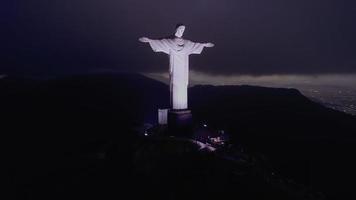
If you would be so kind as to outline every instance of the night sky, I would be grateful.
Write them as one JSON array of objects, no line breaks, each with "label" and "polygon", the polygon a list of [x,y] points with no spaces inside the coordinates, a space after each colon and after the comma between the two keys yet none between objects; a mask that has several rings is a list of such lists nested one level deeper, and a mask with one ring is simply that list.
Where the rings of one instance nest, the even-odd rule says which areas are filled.
[{"label": "night sky", "polygon": [[0,4],[1,41],[0,74],[35,75],[53,75],[94,72],[164,72],[168,70],[168,60],[166,55],[153,53],[149,46],[138,42],[138,38],[142,36],[157,38],[173,34],[176,23],[184,23],[187,27],[184,38],[199,42],[213,42],[217,46],[205,50],[202,55],[191,57],[191,69],[203,73],[223,75],[301,75],[340,74],[356,73],[356,1],[344,0],[273,0],[269,1],[261,0],[182,0],[178,1],[158,0],[143,1],[139,0],[65,0],[58,1],[38,0],[31,1],[2,0]]}]

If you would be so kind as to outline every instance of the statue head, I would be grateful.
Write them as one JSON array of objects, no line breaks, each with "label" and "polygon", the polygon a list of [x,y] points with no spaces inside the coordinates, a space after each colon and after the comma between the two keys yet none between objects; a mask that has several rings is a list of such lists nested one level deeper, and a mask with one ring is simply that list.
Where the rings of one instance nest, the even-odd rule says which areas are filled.
[{"label": "statue head", "polygon": [[181,38],[182,37],[185,30],[185,25],[183,24],[178,24],[177,23],[176,28],[175,36]]}]

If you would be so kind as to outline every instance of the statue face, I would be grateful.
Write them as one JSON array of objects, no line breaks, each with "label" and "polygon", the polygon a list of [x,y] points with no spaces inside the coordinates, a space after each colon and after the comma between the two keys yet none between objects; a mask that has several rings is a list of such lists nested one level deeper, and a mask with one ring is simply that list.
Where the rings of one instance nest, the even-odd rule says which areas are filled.
[{"label": "statue face", "polygon": [[176,30],[175,36],[180,38],[181,37],[182,37],[185,30],[185,26],[179,26]]}]

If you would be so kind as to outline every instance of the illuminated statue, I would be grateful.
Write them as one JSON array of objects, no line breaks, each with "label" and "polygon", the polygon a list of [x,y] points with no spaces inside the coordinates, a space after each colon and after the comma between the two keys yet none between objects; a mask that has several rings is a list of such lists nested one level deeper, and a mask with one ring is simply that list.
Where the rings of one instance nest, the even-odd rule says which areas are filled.
[{"label": "illuminated statue", "polygon": [[189,54],[200,54],[204,47],[212,47],[215,45],[211,43],[196,43],[182,38],[183,34],[185,30],[185,26],[179,23],[176,28],[175,37],[155,40],[143,37],[138,40],[145,43],[149,43],[151,47],[154,52],[161,52],[165,53],[169,55],[170,63],[169,71],[170,79],[170,85],[171,105],[173,110],[183,110],[188,108],[187,97],[187,92],[189,76]]}]

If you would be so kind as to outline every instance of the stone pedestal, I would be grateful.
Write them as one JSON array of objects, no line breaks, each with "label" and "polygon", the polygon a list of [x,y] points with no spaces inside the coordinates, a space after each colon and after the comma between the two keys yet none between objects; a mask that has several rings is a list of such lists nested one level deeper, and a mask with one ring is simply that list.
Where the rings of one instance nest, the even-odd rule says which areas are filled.
[{"label": "stone pedestal", "polygon": [[169,110],[168,115],[168,126],[169,132],[173,135],[184,136],[188,136],[191,134],[193,121],[192,120],[192,114],[190,110]]}]

